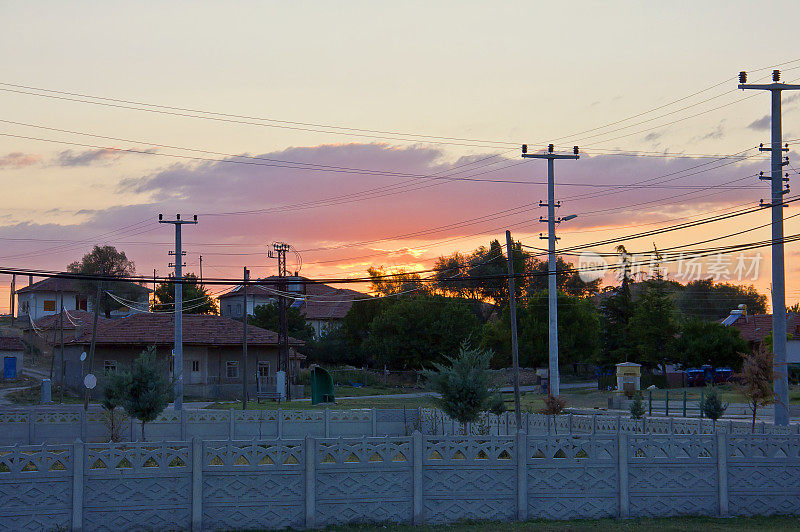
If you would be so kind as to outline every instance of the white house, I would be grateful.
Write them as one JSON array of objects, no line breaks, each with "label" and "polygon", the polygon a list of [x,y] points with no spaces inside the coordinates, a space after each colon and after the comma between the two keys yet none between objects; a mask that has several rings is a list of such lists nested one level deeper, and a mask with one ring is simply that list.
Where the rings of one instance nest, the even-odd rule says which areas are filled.
[{"label": "white house", "polygon": [[[16,291],[17,299],[17,313],[20,318],[35,321],[43,317],[53,315],[60,312],[62,301],[64,310],[68,311],[93,311],[92,303],[80,289],[79,280],[65,278],[53,277],[32,284]],[[146,307],[149,302],[149,290],[136,284],[142,290],[136,298],[138,303]],[[112,312],[112,315],[128,315],[129,311],[125,310]]]}]

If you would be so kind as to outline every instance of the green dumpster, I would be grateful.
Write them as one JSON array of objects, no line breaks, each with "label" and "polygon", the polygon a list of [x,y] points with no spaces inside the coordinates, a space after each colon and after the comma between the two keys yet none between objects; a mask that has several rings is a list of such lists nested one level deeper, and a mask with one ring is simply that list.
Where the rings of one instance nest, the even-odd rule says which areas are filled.
[{"label": "green dumpster", "polygon": [[323,403],[331,403],[335,402],[334,389],[332,377],[326,370],[318,366],[311,368],[311,399],[312,405]]}]

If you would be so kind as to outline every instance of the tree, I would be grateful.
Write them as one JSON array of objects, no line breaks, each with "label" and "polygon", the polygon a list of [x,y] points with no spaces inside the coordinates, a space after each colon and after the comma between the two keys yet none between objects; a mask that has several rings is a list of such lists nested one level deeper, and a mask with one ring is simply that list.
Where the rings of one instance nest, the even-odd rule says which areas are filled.
[{"label": "tree", "polygon": [[[253,315],[248,317],[248,323],[255,326],[277,332],[280,328],[280,318],[278,304],[277,302],[273,302],[266,305],[261,305],[254,308]],[[312,326],[306,322],[305,317],[299,309],[291,307],[286,308],[288,335],[294,338],[305,341],[311,340],[314,336],[314,330]]]},{"label": "tree", "polygon": [[728,406],[728,403],[723,402],[718,389],[713,387],[708,387],[706,393],[700,406],[703,415],[713,421],[713,431],[716,432],[716,421],[722,417]]},{"label": "tree", "polygon": [[[183,309],[183,313],[187,314],[218,314],[218,307],[216,302],[203,284],[199,284],[195,274],[191,273],[184,276],[185,281],[182,285]],[[175,310],[175,302],[174,298],[175,284],[166,282],[158,285],[154,292],[154,301],[151,307],[151,312],[171,312]]]},{"label": "tree", "polygon": [[562,397],[554,395],[550,393],[544,399],[544,407],[538,412],[545,415],[551,415],[553,418],[553,425],[554,431],[557,435],[557,416],[562,413],[566,405],[566,399]]},{"label": "tree", "polygon": [[470,279],[472,266],[472,256],[464,255],[458,252],[455,252],[448,256],[442,256],[437,259],[434,267],[435,271],[433,275],[434,281],[434,285],[440,294],[447,296],[463,298],[476,299],[480,299],[480,281]]},{"label": "tree", "polygon": [[676,341],[676,350],[677,358],[685,368],[692,367],[699,367],[706,363],[717,367],[727,366],[737,368],[741,362],[740,354],[748,350],[748,343],[740,337],[739,331],[733,327],[727,327],[715,322],[709,322],[694,318],[681,325],[680,337]]},{"label": "tree", "polygon": [[609,367],[619,362],[630,360],[634,355],[634,350],[628,327],[635,308],[632,294],[630,272],[627,252],[624,246],[620,245],[616,248],[621,257],[623,268],[622,280],[619,287],[609,289],[610,295],[605,296],[600,305],[602,333],[602,346],[598,360],[599,365]]},{"label": "tree", "polygon": [[[492,301],[496,307],[501,308],[507,306],[509,301],[508,294],[508,267],[506,255],[499,241],[495,239],[490,243],[489,247],[482,246],[475,250],[470,258],[469,275],[474,278],[477,283],[477,291],[482,299]],[[524,272],[524,257],[519,243],[515,243],[515,248],[513,252],[515,272]],[[521,293],[522,283],[518,283],[518,293]]]},{"label": "tree", "polygon": [[130,372],[130,384],[123,399],[123,405],[127,413],[142,422],[142,440],[145,441],[145,423],[155,420],[158,416],[167,406],[173,397],[172,382],[167,378],[165,368],[157,361],[155,345],[142,352],[133,363]]},{"label": "tree", "polygon": [[455,352],[463,340],[467,339],[475,332],[479,322],[465,300],[435,296],[417,296],[401,298],[382,307],[381,311],[371,322],[367,338],[364,344],[365,353],[375,359],[379,364],[398,369],[417,369],[423,366],[442,361],[448,354]]},{"label": "tree", "polygon": [[[564,260],[561,256],[556,256],[556,282],[558,290],[572,296],[587,297],[597,292],[601,283],[601,278],[588,282],[583,281],[583,280],[573,264]],[[528,271],[529,275],[529,283],[527,288],[529,292],[534,292],[548,289],[548,280],[549,264],[547,260],[541,260],[537,258],[533,258],[529,263]]]},{"label": "tree", "polygon": [[486,406],[492,395],[490,390],[491,382],[491,374],[489,370],[489,363],[492,356],[490,352],[475,348],[471,348],[468,341],[463,341],[456,356],[448,356],[445,363],[433,363],[434,370],[426,370],[422,373],[427,379],[433,389],[439,393],[440,397],[435,399],[436,403],[447,415],[461,423],[468,423],[476,421],[480,413]]},{"label": "tree", "polygon": [[664,280],[658,268],[656,277],[645,282],[644,291],[635,303],[634,310],[629,320],[628,329],[632,343],[635,349],[637,361],[642,364],[651,368],[661,366],[666,372],[666,366],[673,358],[675,337],[679,329],[676,317],[676,313],[668,281]]},{"label": "tree", "polygon": [[[135,275],[135,266],[133,261],[129,260],[123,251],[119,251],[113,246],[99,246],[95,245],[92,251],[83,256],[81,260],[70,263],[67,267],[68,272],[79,274],[112,277],[129,277]],[[109,318],[112,311],[123,307],[123,304],[113,299],[107,292],[110,292],[121,298],[134,300],[145,289],[136,283],[121,281],[109,281],[103,283],[103,288],[99,302],[99,311]],[[79,281],[79,289],[84,295],[94,297],[96,292],[97,281]]]},{"label": "tree", "polygon": [[740,304],[745,304],[749,313],[754,314],[765,313],[767,308],[767,297],[756,290],[754,286],[742,286],[729,283],[716,283],[711,279],[703,279],[689,282],[681,291],[677,299],[677,305],[682,315],[709,321],[716,321],[725,317]]},{"label": "tree", "polygon": [[101,404],[105,412],[104,420],[109,433],[109,441],[116,442],[121,440],[121,435],[120,430],[126,416],[117,410],[118,407],[124,407],[126,394],[131,384],[131,377],[128,371],[122,370],[113,372],[109,371],[105,373],[104,378],[105,384],[101,401]]},{"label": "tree", "polygon": [[763,345],[748,354],[743,354],[742,371],[735,377],[741,391],[747,398],[752,411],[752,424],[751,431],[755,433],[755,424],[758,406],[765,406],[774,402],[774,395],[772,387],[773,379],[773,369],[774,356],[770,349]]},{"label": "tree", "polygon": [[[563,364],[586,361],[596,357],[599,347],[600,326],[597,310],[591,300],[558,292],[557,302],[559,315],[558,325],[559,345],[559,362]],[[533,367],[545,364],[548,359],[548,332],[549,324],[547,291],[540,291],[529,297],[526,303],[518,308],[518,340],[520,364],[524,366]],[[509,310],[505,309],[499,320],[492,320],[483,327],[481,333],[481,347],[496,351],[495,367],[507,367],[511,362],[511,339]]]},{"label": "tree", "polygon": [[362,356],[360,345],[351,345],[347,337],[344,327],[334,327],[327,331],[319,337],[307,342],[303,352],[308,356],[309,360],[322,364],[341,365],[364,365],[365,360]]},{"label": "tree", "polygon": [[384,266],[379,267],[371,267],[367,270],[371,280],[371,291],[377,295],[382,296],[388,296],[409,293],[423,293],[427,292],[427,288],[423,283],[419,274],[413,273],[408,273],[401,269],[394,272],[389,272]]},{"label": "tree", "polygon": [[638,391],[634,396],[633,400],[630,405],[631,419],[638,420],[642,419],[645,414],[646,410],[643,404],[643,400],[641,391]]}]

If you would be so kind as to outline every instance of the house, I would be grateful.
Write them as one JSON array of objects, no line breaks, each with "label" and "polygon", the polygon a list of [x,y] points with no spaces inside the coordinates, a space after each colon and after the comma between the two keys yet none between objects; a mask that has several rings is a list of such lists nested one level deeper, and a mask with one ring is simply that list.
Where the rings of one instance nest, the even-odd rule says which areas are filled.
[{"label": "house", "polygon": [[[735,309],[722,321],[723,325],[733,327],[740,331],[740,336],[754,348],[758,348],[767,336],[772,333],[772,314],[758,314],[748,315],[745,309]],[[800,364],[800,314],[794,313],[787,313],[787,333],[790,337],[787,341],[787,363],[792,364]]]},{"label": "house", "polygon": [[23,355],[25,351],[25,345],[19,337],[11,336],[0,336],[0,357],[3,361],[2,372],[0,375],[0,380],[15,379],[19,377],[23,368]]},{"label": "house", "polygon": [[[240,398],[243,374],[242,360],[243,324],[233,319],[212,315],[184,314],[183,319],[183,376],[185,396],[210,399]],[[103,373],[116,371],[129,365],[145,349],[156,345],[157,357],[164,362],[164,371],[174,376],[172,356],[174,344],[174,318],[173,314],[141,313],[118,319],[104,321],[98,325],[92,372],[98,377],[98,387],[102,389]],[[274,385],[275,374],[278,370],[278,333],[248,325],[247,331],[248,349],[247,381],[254,398],[258,376]],[[65,340],[65,383],[71,389],[81,389],[87,362],[80,361],[81,353],[89,351],[93,331],[89,328],[79,335]],[[303,342],[290,337],[289,352],[294,375],[299,375],[299,364],[305,357],[295,351]],[[299,396],[300,389],[293,389],[293,396]],[[61,378],[59,369],[57,379]]]},{"label": "house", "polygon": [[[316,338],[333,328],[338,327],[352,306],[354,301],[369,298],[369,295],[349,289],[338,289],[324,284],[307,282],[307,277],[295,276],[286,276],[283,280],[286,284],[286,292],[290,293],[290,306],[299,309],[307,321],[314,329]],[[263,279],[271,284],[247,286],[247,315],[253,315],[256,307],[270,304],[277,301],[277,283],[280,278],[273,276]],[[241,320],[244,306],[242,286],[238,286],[228,292],[219,296],[220,315]]]},{"label": "house", "polygon": [[[68,311],[93,311],[92,303],[81,288],[79,280],[60,277],[51,277],[29,285],[16,291],[18,315],[22,320],[35,321],[43,317],[58,314],[63,302],[63,308]],[[148,307],[150,290],[137,284],[132,284],[136,292],[135,300],[138,306]],[[128,315],[128,308],[111,312],[112,316]]]}]

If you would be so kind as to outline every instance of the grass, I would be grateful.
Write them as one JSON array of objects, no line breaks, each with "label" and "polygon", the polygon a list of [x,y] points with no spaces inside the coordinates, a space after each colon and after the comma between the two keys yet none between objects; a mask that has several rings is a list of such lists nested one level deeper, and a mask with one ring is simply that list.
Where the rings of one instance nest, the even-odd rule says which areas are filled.
[{"label": "grass", "polygon": [[[29,388],[9,393],[6,397],[12,402],[19,405],[36,405],[40,404],[41,396],[41,384]],[[64,400],[64,404],[83,404],[83,399],[70,393],[65,393]],[[56,384],[51,390],[51,398],[55,404],[59,398],[59,388]]]},{"label": "grass", "polygon": [[334,387],[335,397],[356,397],[374,395],[408,394],[413,393],[424,391],[419,389],[403,387],[375,386],[366,386],[356,387],[344,385]]},{"label": "grass", "polygon": [[771,531],[800,530],[800,519],[795,516],[771,516],[765,517],[730,518],[689,517],[585,520],[557,521],[535,520],[524,522],[468,522],[451,525],[425,526],[397,525],[390,524],[382,525],[375,524],[365,525],[329,526],[325,530],[340,532],[362,532],[375,531],[398,532],[493,532],[499,530],[517,532],[540,532],[563,531],[581,532],[588,531],[632,531],[647,530],[670,531],[690,531],[701,530],[705,532],[722,531],[748,531],[752,530]]}]

